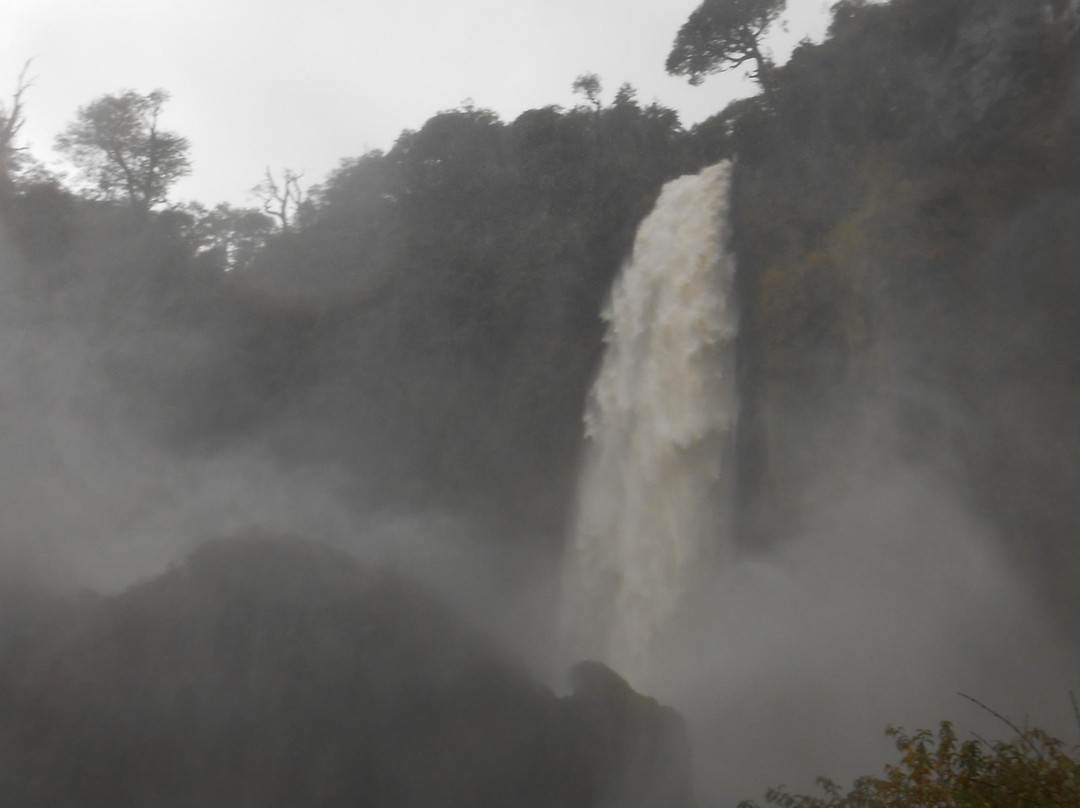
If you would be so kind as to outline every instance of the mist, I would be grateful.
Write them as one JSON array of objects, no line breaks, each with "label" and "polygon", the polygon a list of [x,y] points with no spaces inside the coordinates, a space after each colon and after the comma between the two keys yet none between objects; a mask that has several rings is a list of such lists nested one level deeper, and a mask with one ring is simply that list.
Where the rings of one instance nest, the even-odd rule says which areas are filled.
[{"label": "mist", "polygon": [[[850,457],[830,461],[835,474],[817,480],[807,528],[779,538],[771,549],[723,553],[700,571],[662,642],[652,649],[652,673],[639,687],[683,712],[691,726],[699,785],[710,798],[731,801],[751,797],[780,781],[807,789],[820,773],[842,782],[882,766],[892,745],[882,734],[885,726],[922,727],[950,717],[962,730],[999,735],[998,720],[956,695],[966,693],[1016,720],[1068,735],[1067,697],[1076,686],[1077,655],[1046,612],[1030,578],[1022,577],[1001,550],[993,529],[970,512],[940,464],[920,468],[888,455],[884,411],[870,405],[873,437],[849,442]],[[107,348],[86,339],[76,326],[10,293],[18,260],[7,250],[4,263],[6,279],[3,372],[5,478],[2,488],[4,574],[65,590],[115,592],[158,575],[208,538],[263,531],[313,538],[343,547],[367,562],[396,569],[432,587],[527,661],[534,673],[560,691],[566,688],[558,651],[558,618],[563,585],[560,554],[549,540],[498,543],[469,515],[441,510],[367,509],[356,475],[331,461],[291,465],[266,448],[321,427],[292,417],[268,423],[242,440],[210,451],[174,452],[129,407],[130,393],[102,372]],[[213,335],[175,332],[127,347],[166,362],[180,344],[199,356],[213,344]]]},{"label": "mist", "polygon": [[[121,328],[102,329],[91,306],[113,294],[107,278],[84,277],[62,295],[42,301],[25,279],[38,269],[18,255],[1,232],[3,300],[0,452],[9,459],[0,473],[0,559],[4,581],[58,592],[116,593],[164,573],[208,540],[231,536],[282,535],[333,544],[375,568],[393,569],[427,585],[522,656],[547,678],[561,679],[550,656],[555,641],[549,621],[556,608],[558,554],[549,535],[495,542],[490,527],[470,513],[395,501],[372,491],[368,480],[379,473],[363,460],[344,466],[333,425],[305,412],[305,404],[262,421],[252,429],[213,444],[176,445],[177,408],[163,407],[160,390],[139,387],[141,368],[154,368],[173,385],[199,386],[234,336],[230,328],[214,322],[215,330],[155,321],[134,303]],[[319,379],[312,398],[335,386],[334,379]]]},{"label": "mist", "polygon": [[[694,125],[617,77],[581,72],[568,88],[573,105],[531,108],[508,120],[470,100],[439,112],[380,151],[362,146],[321,179],[270,166],[256,207],[176,201],[175,185],[197,170],[187,138],[159,116],[170,94],[123,91],[81,106],[56,148],[69,161],[54,173],[17,138],[33,84],[27,82],[0,111],[0,241],[0,781],[35,804],[115,805],[118,793],[159,805],[335,805],[563,808],[686,808],[760,801],[771,785],[811,793],[822,775],[845,786],[897,759],[887,726],[913,731],[952,721],[961,737],[1002,738],[1035,726],[1074,745],[1073,693],[1080,689],[1078,452],[1080,153],[1070,135],[1080,123],[1080,36],[1073,4],[895,0],[838,3],[824,40],[796,45],[787,60],[702,46],[699,14],[677,30],[666,73],[698,83],[716,72],[759,90]],[[117,124],[142,183],[127,181],[99,140],[102,122]],[[757,25],[783,43],[783,3],[761,0]],[[172,150],[164,163],[146,160],[148,142]],[[274,176],[305,182],[283,198]]]},{"label": "mist", "polygon": [[773,553],[742,559],[708,577],[688,603],[685,618],[656,657],[665,661],[649,691],[681,708],[696,728],[698,774],[706,791],[731,803],[764,793],[766,787],[782,784],[813,793],[815,777],[823,775],[844,784],[867,772],[880,772],[894,745],[883,733],[888,725],[910,730],[952,720],[959,732],[999,738],[1007,729],[999,720],[957,695],[967,694],[1021,725],[1041,726],[1068,739],[1074,731],[1067,701],[1076,684],[1076,648],[1056,629],[1029,580],[1022,579],[996,546],[992,532],[966,511],[937,471],[884,465],[821,510],[808,532],[792,537]]},{"label": "mist", "polygon": [[[1015,539],[973,500],[963,457],[945,441],[921,445],[915,436],[930,422],[969,434],[973,426],[956,402],[926,378],[926,345],[968,363],[994,363],[984,344],[953,334],[954,323],[934,305],[904,310],[905,337],[880,347],[875,358],[886,371],[851,376],[819,399],[790,402],[776,453],[789,468],[812,470],[806,478],[790,473],[775,499],[797,499],[797,517],[765,541],[732,532],[736,510],[754,510],[720,483],[740,456],[729,434],[736,416],[731,394],[717,394],[734,369],[725,338],[736,328],[728,284],[731,256],[722,251],[709,260],[711,293],[698,290],[699,254],[727,241],[727,191],[678,207],[672,182],[639,231],[639,250],[624,268],[607,311],[607,353],[591,395],[579,505],[562,598],[586,600],[568,613],[582,625],[569,633],[602,633],[589,650],[624,673],[634,686],[681,710],[692,727],[699,788],[715,804],[735,804],[783,783],[797,792],[814,792],[818,776],[844,785],[869,772],[880,772],[896,746],[884,729],[914,730],[950,720],[962,735],[997,738],[1014,725],[1043,727],[1058,737],[1073,738],[1078,730],[1069,707],[1080,667],[1071,619],[1062,619],[1037,570],[1017,564]],[[1032,421],[1018,413],[1003,428],[1011,445],[1040,450],[1027,439]],[[670,309],[663,301],[689,287],[697,290],[693,303]],[[717,205],[719,221],[695,235],[695,216],[707,217]],[[653,246],[676,232],[680,236],[663,252]],[[1005,380],[1002,387],[1020,396],[1021,380]],[[871,304],[887,310],[896,304],[882,295]],[[706,486],[708,497],[686,494],[693,485]],[[693,537],[704,526],[704,542]]]},{"label": "mist", "polygon": [[157,574],[206,539],[259,528],[288,533],[311,533],[330,540],[353,533],[355,516],[347,513],[336,490],[342,486],[331,469],[287,468],[254,445],[226,446],[213,451],[174,452],[156,429],[170,422],[167,409],[148,421],[138,399],[154,399],[153,391],[136,388],[108,370],[119,362],[137,383],[139,366],[157,365],[183,382],[183,366],[205,363],[214,350],[215,334],[156,326],[148,320],[112,336],[68,315],[74,302],[90,299],[92,280],[82,284],[64,300],[34,301],[17,285],[27,267],[3,244],[3,280],[2,434],[0,445],[7,462],[2,470],[3,564],[7,575],[38,581],[52,587],[114,592]]}]

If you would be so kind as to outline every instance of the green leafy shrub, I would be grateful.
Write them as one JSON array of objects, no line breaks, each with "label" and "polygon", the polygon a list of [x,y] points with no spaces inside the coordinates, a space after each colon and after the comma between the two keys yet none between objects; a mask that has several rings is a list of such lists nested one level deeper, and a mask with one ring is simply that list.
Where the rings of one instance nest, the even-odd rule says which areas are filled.
[{"label": "green leafy shrub", "polygon": [[[817,778],[824,796],[794,794],[781,787],[767,790],[765,802],[785,808],[1056,808],[1080,805],[1080,747],[1067,748],[1065,743],[1038,729],[1019,730],[1011,740],[991,742],[978,738],[961,742],[950,722],[943,720],[936,735],[930,730],[920,730],[910,736],[891,726],[886,732],[895,738],[901,757],[899,764],[886,766],[883,777],[867,776],[859,779],[848,793],[827,778]],[[742,802],[739,808],[753,808],[753,802]]]}]

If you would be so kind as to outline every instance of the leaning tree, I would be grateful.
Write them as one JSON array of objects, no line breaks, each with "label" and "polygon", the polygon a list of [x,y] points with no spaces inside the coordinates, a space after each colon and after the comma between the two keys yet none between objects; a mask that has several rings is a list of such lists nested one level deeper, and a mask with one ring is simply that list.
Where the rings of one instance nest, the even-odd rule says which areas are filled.
[{"label": "leaning tree", "polygon": [[700,84],[706,75],[731,70],[750,61],[754,66],[751,75],[764,86],[763,81],[773,63],[762,53],[762,40],[765,33],[786,7],[786,0],[705,0],[690,16],[679,31],[666,63],[666,69],[672,75],[687,75],[692,84]]}]

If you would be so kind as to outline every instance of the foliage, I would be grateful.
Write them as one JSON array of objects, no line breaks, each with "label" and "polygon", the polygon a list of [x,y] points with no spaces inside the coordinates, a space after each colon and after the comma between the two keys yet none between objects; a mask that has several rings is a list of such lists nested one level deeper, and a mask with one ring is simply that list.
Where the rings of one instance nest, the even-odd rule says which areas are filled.
[{"label": "foliage", "polygon": [[783,808],[915,808],[919,806],[950,808],[1054,808],[1080,804],[1080,746],[1069,750],[1063,742],[1038,729],[1021,730],[1012,740],[988,742],[978,738],[961,742],[950,722],[943,721],[936,735],[929,730],[921,730],[909,736],[897,728],[889,728],[887,734],[894,737],[901,756],[900,764],[887,766],[883,777],[868,776],[859,779],[848,793],[826,778],[818,778],[824,792],[824,797],[793,794],[782,787],[769,790],[765,801]]},{"label": "foliage", "polygon": [[[706,0],[680,30],[668,67],[697,80],[716,70],[755,65],[768,95],[739,100],[687,133],[671,109],[638,101],[628,85],[602,98],[600,76],[584,72],[574,83],[581,106],[530,109],[510,122],[472,104],[440,112],[389,148],[348,159],[298,204],[296,174],[266,178],[270,213],[224,206],[180,210],[163,204],[172,181],[188,170],[186,143],[156,125],[165,93],[109,95],[84,108],[64,138],[89,182],[77,195],[46,176],[16,175],[5,217],[43,299],[79,300],[78,316],[115,324],[130,319],[129,337],[163,308],[184,330],[212,320],[222,383],[191,418],[212,438],[222,423],[243,429],[295,412],[324,426],[343,465],[378,468],[379,485],[467,510],[481,499],[515,519],[526,509],[557,520],[567,507],[579,444],[581,404],[602,348],[598,311],[663,181],[737,154],[734,221],[742,307],[739,385],[746,397],[739,444],[760,455],[740,467],[740,484],[753,491],[755,474],[777,480],[797,454],[818,478],[822,453],[786,448],[777,410],[790,405],[791,423],[860,372],[886,367],[880,348],[891,339],[904,340],[925,376],[969,378],[967,398],[952,390],[959,413],[985,412],[995,370],[958,360],[960,342],[899,333],[911,316],[978,337],[1015,373],[1046,369],[1040,390],[1057,390],[1059,403],[1024,419],[1054,433],[1039,458],[1066,458],[1027,486],[1071,502],[1074,400],[1076,326],[1066,234],[1077,209],[1076,104],[1070,90],[1078,40],[1061,26],[1042,25],[1030,0],[840,0],[827,41],[799,46],[787,66],[770,66],[759,46],[785,5],[777,0]],[[987,460],[979,466],[1001,476],[1021,451],[995,453],[989,444],[964,448]],[[1019,245],[1027,233],[1032,249],[997,249],[1004,234]],[[797,509],[793,488],[776,485],[777,497]],[[1053,330],[1058,348],[1024,333]],[[1018,466],[1008,491],[1025,490]],[[173,394],[172,413],[191,403]],[[160,160],[163,145],[172,148],[172,165]]]},{"label": "foliage", "polygon": [[591,104],[598,110],[602,107],[600,96],[602,89],[601,81],[596,73],[586,73],[578,76],[572,84],[573,91],[582,95]]},{"label": "foliage", "polygon": [[174,212],[185,217],[184,224],[184,236],[195,248],[200,262],[224,271],[244,269],[251,265],[259,251],[263,248],[274,229],[274,220],[265,212],[252,208],[238,208],[225,203],[220,203],[209,211],[196,202],[181,208],[175,208]]},{"label": "foliage", "polygon": [[321,418],[375,419],[384,426],[377,433],[356,431],[341,449],[352,457],[379,458],[385,482],[399,477],[429,500],[447,498],[457,507],[481,506],[523,519],[519,507],[533,508],[540,490],[546,499],[534,515],[548,522],[562,518],[579,447],[580,409],[601,349],[600,310],[609,285],[630,249],[636,225],[649,210],[663,181],[696,167],[695,156],[674,112],[657,105],[639,105],[630,86],[621,87],[609,105],[601,103],[599,78],[586,74],[578,80],[590,103],[568,110],[550,107],[526,111],[511,123],[471,105],[438,113],[417,130],[403,133],[387,153],[375,151],[347,161],[311,194],[305,213],[291,232],[273,235],[243,280],[293,303],[291,315],[275,321],[274,335],[253,345],[253,363],[286,366],[301,354],[322,371],[308,375],[297,366],[284,374],[280,395],[295,398],[313,395],[310,385],[332,385],[333,393],[317,393],[341,411]]},{"label": "foliage", "polygon": [[[738,154],[733,210],[741,300],[754,301],[741,316],[741,360],[745,368],[740,443],[744,448],[741,506],[758,542],[792,531],[807,512],[796,492],[820,485],[827,456],[842,457],[845,435],[852,435],[848,405],[865,393],[886,402],[898,456],[933,464],[946,456],[962,465],[966,487],[987,517],[1008,525],[1010,553],[1052,585],[1054,608],[1077,633],[1080,596],[1065,570],[1073,568],[1080,503],[1068,492],[1080,439],[1075,417],[1080,365],[1071,346],[1078,344],[1076,269],[1080,242],[1066,223],[1080,212],[1080,151],[1068,134],[1078,126],[1075,82],[1080,36],[1063,25],[1041,21],[1039,4],[1023,0],[844,0],[836,5],[828,40],[798,46],[789,62],[769,73],[769,96],[746,100],[697,128],[710,147]],[[806,411],[824,412],[820,438],[807,438]]]},{"label": "foliage", "polygon": [[160,128],[160,118],[163,106],[170,96],[162,90],[155,90],[144,96],[131,90],[118,95],[106,95],[79,109],[75,120],[57,140],[57,148],[68,155],[82,173],[92,193],[107,200],[127,199],[136,210],[147,211],[165,200],[169,189],[175,181],[191,172],[187,139]]},{"label": "foliage", "polygon": [[69,251],[74,238],[75,198],[53,178],[43,178],[29,182],[24,180],[18,183],[12,196],[5,200],[3,216],[11,234],[27,258],[37,263],[59,260]]},{"label": "foliage", "polygon": [[700,84],[705,75],[733,69],[752,61],[755,66],[752,76],[762,82],[772,65],[761,50],[763,35],[786,7],[786,0],[704,0],[679,30],[666,63],[667,71],[672,74],[688,76],[692,84]]}]

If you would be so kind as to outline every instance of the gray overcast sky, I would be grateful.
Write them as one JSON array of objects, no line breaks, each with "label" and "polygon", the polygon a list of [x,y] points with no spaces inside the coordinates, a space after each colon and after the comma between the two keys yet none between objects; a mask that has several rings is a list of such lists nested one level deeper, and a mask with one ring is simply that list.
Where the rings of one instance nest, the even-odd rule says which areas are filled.
[{"label": "gray overcast sky", "polygon": [[[0,29],[0,85],[6,102],[23,62],[32,56],[35,83],[26,97],[24,140],[39,159],[54,164],[53,139],[73,117],[78,107],[103,94],[129,89],[146,92],[159,87],[171,93],[164,123],[191,141],[194,170],[175,190],[174,198],[253,204],[249,191],[267,166],[305,171],[305,183],[321,181],[342,158],[356,156],[371,148],[387,149],[403,129],[416,128],[438,110],[456,107],[467,98],[510,121],[525,109],[551,104],[574,105],[571,82],[584,71],[600,74],[607,99],[624,80],[635,86],[643,103],[656,100],[679,111],[683,124],[690,125],[720,110],[729,99],[748,93],[749,84],[737,76],[714,76],[698,88],[665,74],[663,64],[676,32],[701,0],[255,0],[3,0],[4,22]],[[828,19],[826,0],[789,0],[790,33],[778,35],[775,49],[780,56],[804,33],[818,39]]]}]

